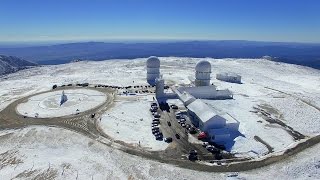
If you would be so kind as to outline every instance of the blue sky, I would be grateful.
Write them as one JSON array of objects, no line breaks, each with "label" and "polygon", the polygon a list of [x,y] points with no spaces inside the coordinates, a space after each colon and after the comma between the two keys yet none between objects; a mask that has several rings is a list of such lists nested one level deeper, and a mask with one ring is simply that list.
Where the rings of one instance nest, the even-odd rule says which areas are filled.
[{"label": "blue sky", "polygon": [[0,0],[0,42],[11,41],[52,41],[67,40],[76,41],[99,40],[103,41],[114,40],[247,40],[301,42],[320,42],[320,0],[315,0]]}]

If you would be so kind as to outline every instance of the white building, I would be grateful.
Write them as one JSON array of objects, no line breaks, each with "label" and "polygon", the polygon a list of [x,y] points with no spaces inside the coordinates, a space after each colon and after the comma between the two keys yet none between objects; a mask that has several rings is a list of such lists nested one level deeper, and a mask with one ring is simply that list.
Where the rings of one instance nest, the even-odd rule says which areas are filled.
[{"label": "white building", "polygon": [[164,80],[161,75],[160,77],[156,79],[156,93],[155,91],[156,95],[156,98],[163,98],[165,96],[164,89]]},{"label": "white building", "polygon": [[241,83],[241,76],[237,74],[233,73],[219,73],[217,74],[216,75],[216,79],[223,81],[234,83]]},{"label": "white building", "polygon": [[150,57],[149,57],[146,63],[147,69],[147,82],[151,85],[155,85],[156,83],[156,79],[160,77],[160,61],[157,57],[153,56],[152,56]]},{"label": "white building", "polygon": [[214,109],[199,99],[194,98],[193,96],[186,92],[178,94],[180,99],[188,109],[188,113],[193,124],[200,129],[208,134],[210,141],[215,142],[220,144],[224,144],[227,142],[232,140],[230,134],[238,131],[239,126],[239,122],[226,113],[220,112],[218,110]]},{"label": "white building", "polygon": [[208,61],[202,60],[196,64],[195,71],[196,69],[195,77],[196,75],[195,84],[197,86],[209,86],[210,84],[211,65]]},{"label": "white building", "polygon": [[215,86],[211,85],[209,86],[201,86],[197,87],[191,86],[180,87],[176,90],[180,91],[180,93],[186,92],[198,99],[232,99],[233,97],[232,93],[228,90],[217,90]]}]

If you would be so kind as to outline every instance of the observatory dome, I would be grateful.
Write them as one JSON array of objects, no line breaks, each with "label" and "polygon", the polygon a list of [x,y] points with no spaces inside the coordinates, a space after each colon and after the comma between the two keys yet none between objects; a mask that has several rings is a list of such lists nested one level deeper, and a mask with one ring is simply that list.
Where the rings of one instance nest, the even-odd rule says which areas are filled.
[{"label": "observatory dome", "polygon": [[147,63],[147,67],[150,68],[159,68],[160,66],[160,61],[157,57],[153,56],[152,56],[148,58]]},{"label": "observatory dome", "polygon": [[211,73],[211,66],[210,62],[209,62],[205,60],[203,60],[199,61],[196,65],[195,70],[198,72],[207,72]]}]

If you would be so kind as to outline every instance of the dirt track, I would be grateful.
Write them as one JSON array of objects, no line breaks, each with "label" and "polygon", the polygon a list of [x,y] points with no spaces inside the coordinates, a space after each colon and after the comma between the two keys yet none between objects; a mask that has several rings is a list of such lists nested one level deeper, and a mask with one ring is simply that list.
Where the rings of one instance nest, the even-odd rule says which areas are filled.
[{"label": "dirt track", "polygon": [[[244,171],[262,167],[280,161],[320,142],[320,136],[313,137],[287,150],[282,154],[273,156],[270,154],[267,156],[257,160],[249,160],[229,163],[222,165],[209,166],[202,163],[197,163],[182,159],[179,157],[170,156],[170,150],[155,152],[148,151],[142,148],[132,147],[125,143],[113,141],[111,137],[100,131],[97,125],[97,121],[100,115],[108,109],[113,103],[115,96],[115,90],[110,88],[92,88],[94,89],[103,92],[108,96],[107,101],[98,107],[95,108],[77,115],[55,118],[25,118],[21,115],[17,114],[16,110],[16,106],[30,97],[32,96],[25,97],[14,102],[8,106],[2,111],[0,113],[0,130],[22,128],[28,126],[34,125],[55,126],[65,128],[82,134],[109,146],[117,148],[127,153],[143,157],[165,163],[176,165],[180,167],[202,171],[215,172],[225,172],[230,171],[235,172],[240,171]],[[91,118],[89,114],[96,113],[96,118]],[[64,89],[75,88],[76,87],[67,87],[63,88],[59,88],[58,90]],[[41,92],[40,94],[45,92]]]}]

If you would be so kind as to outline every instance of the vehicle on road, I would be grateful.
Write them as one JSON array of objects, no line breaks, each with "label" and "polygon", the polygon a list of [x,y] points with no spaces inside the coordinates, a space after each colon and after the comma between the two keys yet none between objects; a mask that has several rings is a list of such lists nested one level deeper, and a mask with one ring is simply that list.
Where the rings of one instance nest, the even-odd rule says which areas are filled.
[{"label": "vehicle on road", "polygon": [[190,150],[189,153],[188,158],[190,161],[194,161],[198,160],[198,156],[196,155],[198,155],[196,150]]},{"label": "vehicle on road", "polygon": [[180,139],[180,135],[179,134],[175,134],[175,137],[178,139]]},{"label": "vehicle on road", "polygon": [[167,121],[168,126],[170,127],[171,126],[171,122]]},{"label": "vehicle on road", "polygon": [[164,141],[168,143],[171,143],[172,142],[172,138],[170,137],[166,137],[168,138],[164,138]]}]

